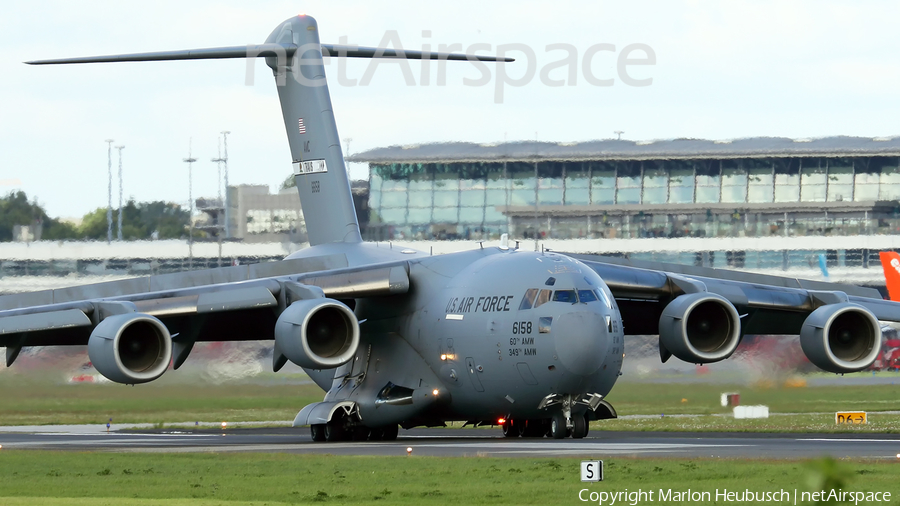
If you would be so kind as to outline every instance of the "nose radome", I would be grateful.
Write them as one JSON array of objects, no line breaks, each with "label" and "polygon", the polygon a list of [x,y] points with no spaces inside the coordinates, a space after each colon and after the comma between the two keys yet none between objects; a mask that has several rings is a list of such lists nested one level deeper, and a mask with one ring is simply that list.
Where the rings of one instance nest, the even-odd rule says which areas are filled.
[{"label": "nose radome", "polygon": [[552,330],[557,356],[564,367],[573,374],[588,375],[594,372],[601,366],[608,348],[608,335],[604,317],[596,313],[583,311],[564,314],[554,319]]}]

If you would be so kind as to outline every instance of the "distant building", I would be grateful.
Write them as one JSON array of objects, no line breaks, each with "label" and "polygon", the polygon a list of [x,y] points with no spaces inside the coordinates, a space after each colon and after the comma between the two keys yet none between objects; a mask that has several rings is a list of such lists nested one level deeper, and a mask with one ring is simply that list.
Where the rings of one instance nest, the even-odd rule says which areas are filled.
[{"label": "distant building", "polygon": [[[227,188],[225,203],[218,199],[200,198],[196,200],[196,208],[205,215],[195,225],[197,229],[205,231],[211,237],[216,239],[221,233],[225,239],[249,242],[288,242],[298,244],[307,242],[307,234],[299,197],[297,190],[293,187],[283,189],[276,194],[270,194],[268,185],[238,185]],[[360,224],[364,228],[368,219],[368,181],[352,181],[351,186],[353,198]]]},{"label": "distant building", "polygon": [[219,199],[201,198],[196,200],[197,209],[206,215],[204,219],[196,224],[196,228],[205,231],[211,238],[217,238],[219,234],[223,234],[223,239],[247,242],[283,242],[302,243],[306,241],[306,230],[297,191],[293,188],[283,190],[276,194],[270,194],[268,185],[239,185],[227,187],[224,204]]}]

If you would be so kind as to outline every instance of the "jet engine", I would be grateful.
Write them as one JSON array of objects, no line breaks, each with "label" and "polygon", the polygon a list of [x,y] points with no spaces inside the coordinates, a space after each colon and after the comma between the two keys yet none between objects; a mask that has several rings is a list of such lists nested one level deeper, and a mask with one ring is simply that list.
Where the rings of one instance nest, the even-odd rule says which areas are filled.
[{"label": "jet engine", "polygon": [[105,377],[112,381],[125,384],[137,384],[155,380],[165,372],[171,362],[172,354],[172,345],[169,331],[161,321],[150,315],[139,313],[128,313],[107,317],[97,325],[90,336],[88,344],[88,353],[93,366]]},{"label": "jet engine", "polygon": [[319,298],[298,301],[291,304],[279,317],[275,326],[275,337],[276,345],[289,360],[302,367],[312,369],[330,369],[344,364],[351,360],[356,353],[360,338],[359,325],[355,314],[344,304],[336,300]]},{"label": "jet engine", "polygon": [[708,363],[722,360],[730,356],[739,344],[741,332],[740,327],[740,318],[734,306],[725,298],[716,294],[705,292],[680,295],[664,308],[659,321],[659,337],[661,347],[682,360],[691,363]]},{"label": "jet engine", "polygon": [[821,369],[835,373],[847,373],[866,369],[875,361],[880,351],[882,338],[880,324],[874,315],[865,307],[850,303],[823,305],[812,312],[803,323],[800,335],[801,348],[809,360]]}]

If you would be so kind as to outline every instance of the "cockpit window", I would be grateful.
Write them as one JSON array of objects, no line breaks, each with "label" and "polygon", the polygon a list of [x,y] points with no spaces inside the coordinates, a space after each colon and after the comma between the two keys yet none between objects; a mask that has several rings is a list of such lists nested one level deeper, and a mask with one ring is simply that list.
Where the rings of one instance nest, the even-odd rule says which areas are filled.
[{"label": "cockpit window", "polygon": [[539,289],[527,289],[523,298],[520,304],[519,310],[525,310],[530,309],[533,307],[535,299],[539,292]]},{"label": "cockpit window", "polygon": [[552,290],[541,290],[537,297],[537,298],[534,304],[534,309],[550,301]]},{"label": "cockpit window", "polygon": [[612,309],[612,303],[610,299],[605,290],[601,289],[597,289],[593,292],[596,293],[599,297],[599,299],[603,301],[603,303],[608,307],[606,308]]},{"label": "cockpit window", "polygon": [[578,297],[580,302],[584,303],[597,301],[598,298],[594,291],[590,290],[578,290]]},{"label": "cockpit window", "polygon": [[573,303],[577,303],[578,301],[575,290],[558,290],[554,292],[553,301]]}]

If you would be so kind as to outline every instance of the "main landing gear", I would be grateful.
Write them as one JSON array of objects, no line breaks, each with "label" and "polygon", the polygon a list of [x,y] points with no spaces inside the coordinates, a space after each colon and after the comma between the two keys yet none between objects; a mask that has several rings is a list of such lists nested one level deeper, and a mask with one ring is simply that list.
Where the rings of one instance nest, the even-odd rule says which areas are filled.
[{"label": "main landing gear", "polygon": [[331,441],[392,441],[397,439],[399,430],[398,424],[390,424],[386,426],[374,428],[359,425],[353,426],[346,426],[343,422],[343,418],[326,424],[314,424],[310,426],[312,440],[316,442]]},{"label": "main landing gear", "polygon": [[549,419],[507,420],[502,425],[504,437],[519,437],[538,438],[546,436],[557,439],[561,439],[570,436],[577,439],[586,437],[589,430],[588,421],[583,413],[574,414],[570,420],[566,419],[562,412],[557,412]]}]

